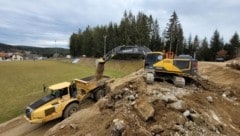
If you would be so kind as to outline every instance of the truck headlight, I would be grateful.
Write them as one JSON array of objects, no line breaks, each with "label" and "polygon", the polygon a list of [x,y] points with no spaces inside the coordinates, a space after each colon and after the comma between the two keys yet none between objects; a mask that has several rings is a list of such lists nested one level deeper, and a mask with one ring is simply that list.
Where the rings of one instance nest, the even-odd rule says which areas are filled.
[{"label": "truck headlight", "polygon": [[31,110],[33,109],[28,106],[25,110],[26,118],[27,116],[30,120],[31,118],[31,114],[33,110]]}]

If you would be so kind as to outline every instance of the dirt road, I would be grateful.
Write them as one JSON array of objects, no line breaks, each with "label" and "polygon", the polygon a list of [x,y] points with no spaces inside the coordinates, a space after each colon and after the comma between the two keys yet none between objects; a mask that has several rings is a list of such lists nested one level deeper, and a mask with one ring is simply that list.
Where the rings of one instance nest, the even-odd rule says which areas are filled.
[{"label": "dirt road", "polygon": [[[172,104],[160,101],[153,102],[153,108],[157,109],[155,113],[155,122],[146,124],[146,122],[140,121],[141,119],[136,116],[135,112],[130,105],[135,103],[133,102],[128,106],[129,102],[121,98],[117,98],[122,95],[116,94],[117,99],[121,99],[115,102],[115,111],[107,110],[99,111],[95,113],[93,112],[95,106],[90,106],[94,103],[90,101],[81,107],[87,109],[80,112],[78,117],[72,120],[76,124],[81,128],[85,128],[86,132],[82,131],[80,132],[74,131],[75,134],[86,134],[91,131],[89,125],[99,127],[94,129],[99,131],[95,134],[109,134],[109,127],[110,123],[116,116],[109,116],[113,114],[126,121],[132,121],[126,129],[132,128],[125,132],[128,134],[134,134],[129,130],[135,129],[138,131],[143,131],[144,126],[149,129],[155,124],[160,121],[164,131],[163,134],[172,134],[172,132],[176,132],[180,133],[182,129],[186,132],[196,132],[196,133],[200,132],[206,134],[232,134],[240,134],[239,130],[240,126],[240,120],[238,119],[239,111],[239,102],[240,96],[238,92],[240,89],[238,85],[240,80],[240,72],[232,69],[226,68],[224,63],[200,62],[199,65],[199,74],[205,76],[207,79],[216,83],[218,87],[215,91],[206,91],[190,86],[183,89],[174,88],[171,84],[161,83],[159,87],[157,83],[156,86],[148,86],[146,90],[142,90],[145,86],[139,86],[145,84],[139,81],[135,91],[139,95],[136,101],[142,99],[150,98],[154,98],[159,96],[174,95],[175,98],[185,102],[188,110],[178,110],[169,108]],[[63,124],[65,124],[66,129],[59,129],[59,125],[55,127],[50,134],[73,134],[73,130],[67,126],[68,122],[71,125],[71,119],[67,120],[62,123],[61,120],[57,120],[43,124],[29,124],[22,115],[7,122],[0,124],[0,136],[42,136],[47,131],[58,123]],[[89,114],[89,119],[91,116],[91,121],[82,119],[80,115],[86,116],[85,112]],[[190,112],[193,117],[185,118],[181,115],[186,112]],[[227,86],[228,87],[226,92],[218,91]],[[180,92],[186,93],[186,96],[179,97]],[[98,120],[103,125],[95,125]],[[132,95],[127,96],[126,98],[131,99]],[[124,104],[123,108],[119,108],[121,104]],[[135,122],[136,126],[131,126],[132,123]],[[93,107],[92,110],[88,109],[88,107]],[[136,91],[140,89],[143,91],[138,92]],[[133,89],[135,84],[131,84]],[[150,90],[149,94],[145,92]],[[170,90],[178,90],[178,92]],[[130,118],[131,114],[134,118]],[[196,119],[196,115],[200,117]],[[156,92],[159,95],[155,95]],[[125,112],[127,113],[125,118]],[[191,125],[192,121],[194,125]],[[201,128],[201,131],[197,130]],[[93,135],[96,132],[92,132]]]},{"label": "dirt road", "polygon": [[31,124],[24,119],[23,115],[20,116],[9,121],[4,123],[0,124],[0,136],[40,136],[44,135],[45,132],[50,128],[61,121],[60,119],[49,122],[45,124]]},{"label": "dirt road", "polygon": [[[15,118],[4,123],[0,124],[0,136],[43,136],[47,130],[54,126],[55,125],[62,121],[62,119],[58,119],[48,122],[44,124],[31,124],[24,119],[24,115],[22,115]],[[90,106],[94,103],[91,99],[87,99],[85,103],[79,107],[81,108],[79,109],[84,109]]]}]

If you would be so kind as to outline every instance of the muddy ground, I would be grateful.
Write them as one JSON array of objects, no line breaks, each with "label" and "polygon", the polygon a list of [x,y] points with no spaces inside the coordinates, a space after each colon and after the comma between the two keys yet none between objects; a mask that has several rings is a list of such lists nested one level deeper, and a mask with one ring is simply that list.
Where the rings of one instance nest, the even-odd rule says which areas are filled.
[{"label": "muddy ground", "polygon": [[149,85],[145,81],[143,71],[139,71],[120,79],[116,79],[109,85],[111,92],[105,97],[96,103],[90,102],[81,108],[82,109],[67,119],[50,122],[44,125],[32,125],[27,123],[22,116],[0,125],[0,135],[44,135],[48,136],[71,135],[86,135],[90,136],[105,135],[141,135],[145,136],[156,135],[215,135],[229,135],[231,136],[240,135],[240,97],[239,90],[240,72],[226,67],[224,63],[219,63],[199,62],[199,75],[203,77],[204,86],[200,86],[191,83],[182,88],[174,87],[172,83],[159,81]]}]

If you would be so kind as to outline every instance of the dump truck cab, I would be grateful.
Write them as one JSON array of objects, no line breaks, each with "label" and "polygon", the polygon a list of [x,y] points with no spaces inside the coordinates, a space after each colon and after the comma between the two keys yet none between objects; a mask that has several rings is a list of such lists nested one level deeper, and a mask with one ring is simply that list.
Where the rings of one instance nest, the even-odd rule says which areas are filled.
[{"label": "dump truck cab", "polygon": [[74,98],[74,84],[72,84],[69,82],[63,82],[47,87],[49,88],[47,89],[50,93],[44,97],[34,102],[27,107],[25,111],[25,118],[31,123],[41,123],[61,117],[62,117],[64,109],[68,104],[74,101],[78,101],[76,100],[78,99]]}]

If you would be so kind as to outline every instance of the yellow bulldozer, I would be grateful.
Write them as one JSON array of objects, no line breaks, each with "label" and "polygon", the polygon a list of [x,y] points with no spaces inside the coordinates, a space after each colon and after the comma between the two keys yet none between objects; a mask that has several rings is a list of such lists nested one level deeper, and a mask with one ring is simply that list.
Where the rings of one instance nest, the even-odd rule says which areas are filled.
[{"label": "yellow bulldozer", "polygon": [[152,83],[157,79],[170,81],[174,83],[177,86],[181,87],[185,86],[186,82],[186,80],[192,79],[196,76],[198,67],[198,63],[196,59],[193,58],[189,55],[184,55],[174,56],[174,52],[166,52],[168,53],[160,52],[150,52],[145,56],[144,67],[144,68],[146,72],[146,79],[148,83]]}]

